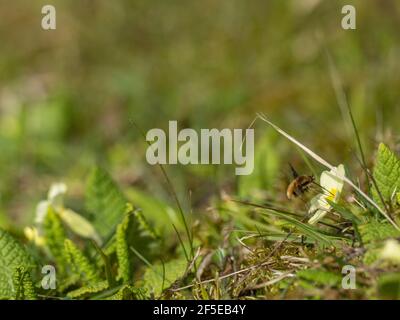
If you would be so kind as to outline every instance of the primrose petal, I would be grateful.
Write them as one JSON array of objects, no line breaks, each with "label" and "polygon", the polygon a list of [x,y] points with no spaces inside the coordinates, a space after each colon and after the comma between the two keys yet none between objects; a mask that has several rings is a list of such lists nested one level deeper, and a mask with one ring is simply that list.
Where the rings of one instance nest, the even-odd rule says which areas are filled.
[{"label": "primrose petal", "polygon": [[46,215],[48,211],[49,206],[51,205],[49,201],[45,200],[39,202],[36,208],[35,223],[40,224],[43,222]]},{"label": "primrose petal", "polygon": [[315,224],[325,216],[328,212],[327,210],[322,209],[318,209],[317,211],[308,221],[309,224],[313,225]]},{"label": "primrose petal", "polygon": [[328,190],[333,189],[338,189],[342,187],[343,185],[343,180],[331,172],[325,171],[321,174],[321,180],[320,182],[322,187],[323,187]]},{"label": "primrose petal", "polygon": [[56,207],[61,207],[63,204],[63,197],[67,191],[67,187],[66,184],[62,183],[56,183],[52,184],[48,193],[48,200]]},{"label": "primrose petal", "polygon": [[310,207],[308,212],[311,213],[315,212],[320,206],[319,202],[320,198],[321,195],[318,195],[314,197],[310,200]]}]

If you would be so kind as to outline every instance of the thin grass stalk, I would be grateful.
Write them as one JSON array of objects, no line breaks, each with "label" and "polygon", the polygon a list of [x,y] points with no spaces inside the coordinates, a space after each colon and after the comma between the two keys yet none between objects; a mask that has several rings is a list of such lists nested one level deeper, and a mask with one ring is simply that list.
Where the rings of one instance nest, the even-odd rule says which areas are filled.
[{"label": "thin grass stalk", "polygon": [[[194,250],[193,245],[192,236],[187,223],[183,209],[174,187],[163,165],[162,164],[158,164],[166,181],[169,188],[169,190],[173,197],[175,201],[183,223],[185,228],[185,231],[187,235],[189,241],[191,254],[191,257],[194,257]],[[146,142],[150,147],[152,145],[147,141],[146,136],[139,126],[132,120],[131,119],[131,123],[134,125],[144,138]],[[190,259],[182,240],[180,239],[181,244],[183,248],[187,261],[190,262]],[[175,229],[175,225],[174,228],[178,234],[176,227]]]},{"label": "thin grass stalk", "polygon": [[[347,110],[356,140],[357,145],[361,156],[361,160],[364,167],[367,168],[366,160],[365,156],[361,142],[360,136],[355,122],[351,108],[347,100],[346,94],[345,94],[341,80],[336,67],[330,54],[328,50],[326,50],[331,78],[337,101],[342,113],[344,119],[344,114]],[[369,177],[367,172],[366,173],[367,184],[368,192],[370,184]]]}]

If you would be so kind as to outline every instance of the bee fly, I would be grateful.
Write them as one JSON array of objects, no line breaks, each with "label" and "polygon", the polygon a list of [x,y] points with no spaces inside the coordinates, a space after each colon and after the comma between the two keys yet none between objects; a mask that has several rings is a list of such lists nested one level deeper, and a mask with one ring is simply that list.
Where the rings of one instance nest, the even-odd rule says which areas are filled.
[{"label": "bee fly", "polygon": [[299,175],[291,165],[289,164],[294,179],[291,181],[287,188],[286,195],[289,200],[299,196],[303,194],[310,188],[311,184],[316,183],[314,182],[314,178],[313,176],[303,175]]}]

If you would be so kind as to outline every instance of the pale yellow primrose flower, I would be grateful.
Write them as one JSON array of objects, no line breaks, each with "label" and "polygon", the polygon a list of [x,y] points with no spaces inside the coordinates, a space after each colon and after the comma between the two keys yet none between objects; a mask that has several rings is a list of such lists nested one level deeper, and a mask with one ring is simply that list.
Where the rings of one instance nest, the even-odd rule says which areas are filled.
[{"label": "pale yellow primrose flower", "polygon": [[311,206],[308,212],[314,215],[309,219],[308,224],[316,224],[320,220],[330,211],[331,207],[327,200],[335,203],[339,200],[343,187],[344,183],[343,179],[345,176],[345,171],[344,167],[341,163],[338,167],[334,167],[329,171],[323,171],[320,177],[320,185],[322,188],[322,193],[314,197],[311,201]]},{"label": "pale yellow primrose flower", "polygon": [[36,213],[35,222],[39,225],[43,223],[45,217],[50,207],[54,208],[57,212],[59,216],[63,221],[72,231],[81,236],[85,238],[93,239],[99,244],[101,244],[101,240],[95,229],[91,223],[82,216],[75,212],[71,210],[64,207],[64,203],[63,199],[65,194],[67,191],[67,186],[63,183],[56,183],[52,184],[48,193],[47,200],[40,201],[36,209]]},{"label": "pale yellow primrose flower", "polygon": [[387,239],[384,246],[380,253],[380,258],[386,260],[396,263],[400,263],[400,243],[397,241],[393,239]]}]

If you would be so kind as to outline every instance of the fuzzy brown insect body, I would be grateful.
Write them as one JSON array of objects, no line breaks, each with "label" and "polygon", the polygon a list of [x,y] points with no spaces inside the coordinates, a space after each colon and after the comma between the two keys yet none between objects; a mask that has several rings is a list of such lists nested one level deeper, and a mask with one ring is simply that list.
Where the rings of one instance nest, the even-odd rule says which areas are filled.
[{"label": "fuzzy brown insect body", "polygon": [[314,182],[314,178],[313,176],[301,175],[302,176],[298,176],[293,180],[291,182],[288,186],[286,193],[287,197],[289,200],[299,196],[303,194],[309,189],[310,185]]}]

